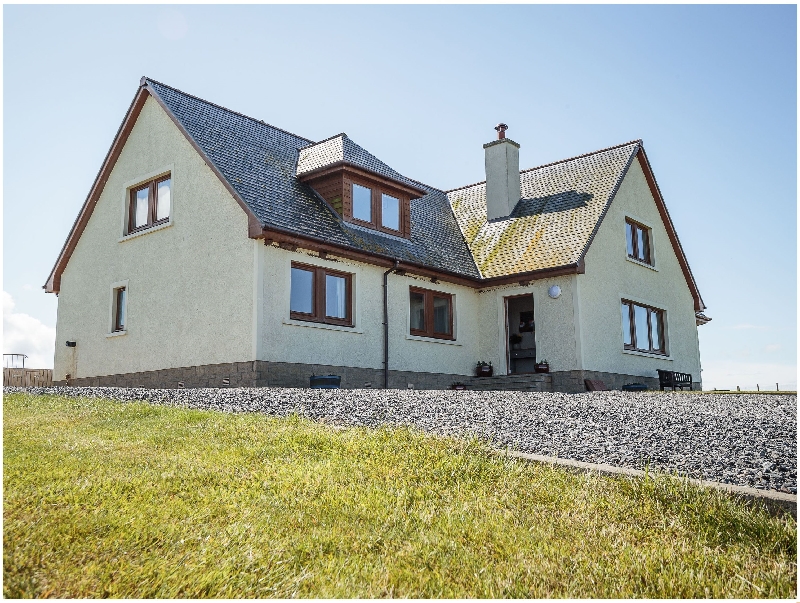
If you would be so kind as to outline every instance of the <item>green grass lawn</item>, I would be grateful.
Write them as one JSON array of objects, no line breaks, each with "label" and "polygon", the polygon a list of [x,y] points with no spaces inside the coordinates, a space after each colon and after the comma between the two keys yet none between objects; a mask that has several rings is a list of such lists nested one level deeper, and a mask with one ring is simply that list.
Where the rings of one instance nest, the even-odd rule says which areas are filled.
[{"label": "green grass lawn", "polygon": [[99,400],[15,394],[4,396],[3,594],[7,597],[660,597],[796,597],[796,521],[749,508],[720,493],[661,476],[640,480],[591,476],[497,456],[481,443],[431,437],[410,429],[339,429],[297,418],[274,419],[259,415],[233,415]]}]

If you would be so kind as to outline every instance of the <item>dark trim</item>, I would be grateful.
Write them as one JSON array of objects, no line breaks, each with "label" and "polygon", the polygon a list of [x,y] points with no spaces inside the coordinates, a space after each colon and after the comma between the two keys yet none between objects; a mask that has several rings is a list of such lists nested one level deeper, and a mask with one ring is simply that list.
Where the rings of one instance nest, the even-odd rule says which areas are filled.
[{"label": "dark trim", "polygon": [[376,181],[385,186],[396,188],[408,194],[412,199],[419,198],[428,194],[428,191],[421,188],[411,186],[405,183],[357,165],[345,160],[341,160],[334,163],[332,163],[302,174],[297,175],[298,180],[302,182],[313,180],[342,171],[348,171],[365,178]]}]

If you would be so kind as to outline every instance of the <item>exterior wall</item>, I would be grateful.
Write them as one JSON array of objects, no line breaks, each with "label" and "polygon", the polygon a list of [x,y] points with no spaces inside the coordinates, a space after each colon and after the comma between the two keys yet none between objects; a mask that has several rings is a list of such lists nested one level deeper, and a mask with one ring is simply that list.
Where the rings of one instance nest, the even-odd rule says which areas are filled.
[{"label": "exterior wall", "polygon": [[[534,281],[526,286],[515,285],[481,290],[479,311],[480,339],[479,359],[491,363],[495,368],[495,376],[508,374],[508,366],[506,354],[507,340],[504,298],[518,295],[533,294],[536,349],[537,361],[548,360],[552,372],[578,369],[577,361],[579,342],[576,337],[575,276],[569,275]],[[548,289],[554,285],[560,286],[562,291],[560,298],[553,299],[548,296]]]},{"label": "exterior wall", "polygon": [[[67,373],[75,377],[125,374],[169,368],[253,360],[253,263],[255,242],[247,238],[247,216],[157,103],[150,97],[146,102],[64,272],[59,295],[54,380],[62,381]],[[172,204],[170,225],[123,238],[128,199],[127,188],[167,171],[172,174]],[[111,337],[111,284],[127,281],[127,333]],[[65,340],[77,341],[77,347],[65,348]]]},{"label": "exterior wall", "polygon": [[[260,286],[261,295],[259,299],[261,332],[257,354],[258,359],[266,361],[383,370],[383,268],[330,256],[323,260],[314,252],[301,250],[290,251],[274,246],[260,245],[258,252],[263,280]],[[389,294],[389,371],[440,374],[459,377],[472,374],[478,358],[479,338],[479,295],[473,288],[441,282],[434,285],[426,278],[392,274],[388,276]],[[343,327],[289,319],[291,261],[322,266],[353,274],[354,327]],[[438,340],[411,336],[409,332],[409,286],[420,287],[453,294],[455,341]],[[382,371],[375,387],[383,385]],[[407,382],[416,385],[423,376]]]},{"label": "exterior wall", "polygon": [[[698,388],[701,381],[699,347],[693,299],[638,161],[634,160],[592,243],[585,259],[586,271],[577,277],[577,294],[579,302],[582,357],[577,365],[581,370],[657,378],[657,369],[690,373]],[[624,351],[620,305],[623,298],[665,310],[666,336],[668,357]],[[644,266],[628,259],[626,247],[625,224],[626,216],[651,228],[651,246],[654,268]]]}]

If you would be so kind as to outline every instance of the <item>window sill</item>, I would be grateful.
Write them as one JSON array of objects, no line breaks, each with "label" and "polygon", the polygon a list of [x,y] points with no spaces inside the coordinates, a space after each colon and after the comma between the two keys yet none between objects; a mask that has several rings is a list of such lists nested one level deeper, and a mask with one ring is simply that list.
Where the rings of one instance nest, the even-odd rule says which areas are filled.
[{"label": "window sill", "polygon": [[120,243],[137,237],[164,229],[169,227],[173,225],[172,218],[168,222],[161,224],[157,225],[153,227],[136,231],[125,235],[118,240]]},{"label": "window sill", "polygon": [[673,361],[673,358],[669,355],[668,355],[630,350],[624,350],[623,348],[622,353],[632,355],[664,360]]},{"label": "window sill", "polygon": [[639,266],[641,266],[652,270],[658,272],[657,268],[655,268],[655,266],[639,260],[637,260],[629,256],[626,256],[627,261],[628,261]]},{"label": "window sill", "polygon": [[124,331],[117,331],[110,333],[106,334],[106,338],[111,338],[116,337],[123,336],[127,334],[127,330],[122,330]]},{"label": "window sill", "polygon": [[289,319],[282,322],[285,325],[316,328],[350,333],[363,334],[363,330],[358,329],[355,327],[351,327],[339,325],[329,324],[318,322]]},{"label": "window sill", "polygon": [[426,342],[442,344],[451,345],[461,346],[462,344],[456,340],[452,339],[443,339],[420,336],[414,335],[406,334],[406,339],[408,340]]}]

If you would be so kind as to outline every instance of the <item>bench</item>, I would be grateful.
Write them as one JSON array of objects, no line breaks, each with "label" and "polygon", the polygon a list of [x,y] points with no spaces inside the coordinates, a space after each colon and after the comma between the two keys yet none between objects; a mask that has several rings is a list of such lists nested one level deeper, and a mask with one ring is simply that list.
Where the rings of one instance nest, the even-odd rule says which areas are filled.
[{"label": "bench", "polygon": [[676,387],[682,389],[687,386],[690,391],[692,388],[692,378],[691,374],[682,373],[673,371],[657,370],[659,377],[659,384],[662,391],[667,387],[671,387],[674,392]]}]

